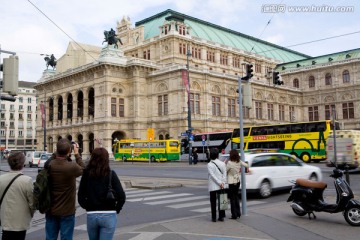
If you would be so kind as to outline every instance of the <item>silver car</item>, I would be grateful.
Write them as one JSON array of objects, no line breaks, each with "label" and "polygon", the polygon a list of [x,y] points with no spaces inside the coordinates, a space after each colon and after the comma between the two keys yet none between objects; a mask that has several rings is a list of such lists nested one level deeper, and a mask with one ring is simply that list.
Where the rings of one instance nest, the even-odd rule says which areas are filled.
[{"label": "silver car", "polygon": [[38,171],[41,171],[44,167],[45,162],[54,154],[52,153],[42,153],[40,157],[37,164],[38,168]]}]

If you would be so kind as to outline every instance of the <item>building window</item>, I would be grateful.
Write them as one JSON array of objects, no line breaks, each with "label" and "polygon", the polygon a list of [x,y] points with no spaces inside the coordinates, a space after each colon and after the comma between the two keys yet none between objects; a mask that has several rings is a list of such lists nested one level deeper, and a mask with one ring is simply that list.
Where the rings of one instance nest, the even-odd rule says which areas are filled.
[{"label": "building window", "polygon": [[5,122],[2,121],[0,124],[1,129],[2,128],[5,128]]},{"label": "building window", "polygon": [[147,50],[143,51],[143,58],[146,59],[150,60],[150,50]]},{"label": "building window", "polygon": [[14,131],[15,130],[10,130],[9,132],[9,136],[12,137],[14,137],[15,136]]},{"label": "building window", "polygon": [[233,67],[240,68],[241,64],[240,63],[240,58],[238,57],[234,57],[233,62]]},{"label": "building window", "polygon": [[185,55],[186,55],[186,44],[184,43],[180,43],[179,46],[179,53]]},{"label": "building window", "polygon": [[5,113],[1,113],[1,115],[0,113],[1,119],[5,119]]},{"label": "building window", "polygon": [[354,104],[351,102],[347,103],[343,103],[342,106],[343,115],[343,119],[353,119],[354,117]]},{"label": "building window", "polygon": [[32,99],[30,98],[28,98],[27,101],[30,105],[32,101]]},{"label": "building window", "polygon": [[293,80],[293,87],[298,88],[299,88],[299,80],[297,78]]},{"label": "building window", "polygon": [[228,65],[228,56],[224,54],[220,54],[220,64],[223,65]]},{"label": "building window", "polygon": [[295,117],[295,107],[293,106],[289,106],[289,112],[290,122],[292,122],[296,120]]},{"label": "building window", "polygon": [[27,114],[27,119],[30,120],[32,119],[32,114]]},{"label": "building window", "polygon": [[250,115],[250,108],[243,106],[242,110],[243,112],[243,119],[249,119]]},{"label": "building window", "polygon": [[158,97],[158,115],[160,116],[164,115],[168,115],[168,95],[161,95],[159,96]]},{"label": "building window", "polygon": [[192,57],[196,59],[201,59],[201,49],[198,47],[192,47]]},{"label": "building window", "polygon": [[1,110],[5,110],[5,104],[1,104]]},{"label": "building window", "polygon": [[23,103],[23,97],[20,97],[19,99],[19,103]]},{"label": "building window", "polygon": [[327,73],[325,76],[325,85],[332,85],[332,77],[330,73]]},{"label": "building window", "polygon": [[318,106],[312,106],[314,107],[309,107],[308,110],[309,117],[309,121],[318,121],[319,119]]},{"label": "building window", "polygon": [[1,130],[0,132],[1,134],[0,133],[1,136],[5,136],[5,130]]},{"label": "building window", "polygon": [[178,30],[180,35],[185,35],[186,34],[185,27],[186,26],[179,26],[179,30]]},{"label": "building window", "polygon": [[11,104],[10,106],[10,110],[13,111],[15,110],[15,106]]},{"label": "building window", "polygon": [[221,112],[220,114],[220,97],[212,96],[212,115],[215,116],[220,116]]},{"label": "building window", "polygon": [[255,72],[257,73],[261,73],[261,64],[255,63]]},{"label": "building window", "polygon": [[229,98],[228,101],[228,117],[235,117],[236,115],[235,106],[236,108],[235,102],[237,101],[233,98]]},{"label": "building window", "polygon": [[256,119],[262,119],[262,103],[260,102],[255,102],[255,111]]},{"label": "building window", "polygon": [[19,113],[19,120],[22,120],[23,118],[23,114],[21,113]]},{"label": "building window", "polygon": [[10,113],[10,119],[13,120],[14,118],[14,113]]},{"label": "building window", "polygon": [[31,112],[31,106],[27,106],[27,111]]},{"label": "building window", "polygon": [[281,121],[285,121],[285,106],[283,105],[279,105],[279,120]]},{"label": "building window", "polygon": [[23,131],[18,131],[18,136],[21,137],[23,136]]},{"label": "building window", "polygon": [[119,117],[124,117],[125,115],[125,107],[124,98],[119,98]]},{"label": "building window", "polygon": [[325,120],[331,120],[332,118],[332,109],[335,109],[335,105],[325,105]]},{"label": "building window", "polygon": [[190,93],[190,105],[191,113],[194,114],[200,114],[200,94],[196,94]]},{"label": "building window", "polygon": [[117,99],[115,98],[111,98],[111,115],[112,117],[116,117],[116,113],[117,105],[116,107]]},{"label": "building window", "polygon": [[270,120],[274,120],[274,113],[273,104],[268,103],[267,105],[268,109],[268,119]]},{"label": "building window", "polygon": [[19,111],[22,111],[23,109],[23,105],[19,105]]},{"label": "building window", "polygon": [[342,74],[343,78],[343,83],[349,83],[350,81],[350,75],[348,70],[344,70]]},{"label": "building window", "polygon": [[315,87],[315,80],[314,76],[310,76],[309,79],[309,88],[311,88]]},{"label": "building window", "polygon": [[211,51],[207,51],[207,61],[211,62],[215,62],[215,52]]}]

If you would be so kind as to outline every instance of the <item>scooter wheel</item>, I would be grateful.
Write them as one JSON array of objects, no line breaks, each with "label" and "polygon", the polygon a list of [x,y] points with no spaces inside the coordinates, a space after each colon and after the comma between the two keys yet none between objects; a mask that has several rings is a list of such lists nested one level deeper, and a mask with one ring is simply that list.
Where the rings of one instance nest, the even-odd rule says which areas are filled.
[{"label": "scooter wheel", "polygon": [[360,226],[360,207],[352,207],[350,208],[345,210],[344,215],[344,217],[348,224],[352,225],[353,226]]},{"label": "scooter wheel", "polygon": [[306,214],[307,213],[293,208],[292,209],[293,211],[296,215],[301,216],[305,216]]}]

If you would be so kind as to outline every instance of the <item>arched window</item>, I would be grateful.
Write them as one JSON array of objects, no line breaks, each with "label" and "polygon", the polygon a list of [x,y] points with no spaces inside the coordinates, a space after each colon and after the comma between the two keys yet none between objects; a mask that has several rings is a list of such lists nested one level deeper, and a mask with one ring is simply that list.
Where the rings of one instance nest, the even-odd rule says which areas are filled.
[{"label": "arched window", "polygon": [[94,96],[94,90],[92,87],[89,91],[88,96],[88,115],[90,116],[94,116],[94,99],[95,101]]},{"label": "arched window", "polygon": [[348,70],[344,70],[342,74],[343,78],[343,83],[349,83],[350,81],[350,75]]},{"label": "arched window", "polygon": [[72,118],[73,106],[73,98],[71,92],[68,96],[67,101],[67,118],[71,119]]},{"label": "arched window", "polygon": [[299,88],[299,81],[296,77],[293,81],[293,87],[298,88]]},{"label": "arched window", "polygon": [[63,118],[63,99],[61,95],[58,99],[58,120],[62,120]]},{"label": "arched window", "polygon": [[83,92],[81,91],[78,92],[77,103],[77,116],[79,117],[83,117],[83,100],[84,102]]},{"label": "arched window", "polygon": [[327,73],[325,76],[325,85],[332,85],[332,77],[330,73]]},{"label": "arched window", "polygon": [[315,87],[315,80],[314,76],[310,76],[309,79],[309,88],[311,88]]},{"label": "arched window", "polygon": [[53,118],[54,110],[54,100],[55,99],[51,98],[49,100],[49,121],[53,121],[54,117]]}]

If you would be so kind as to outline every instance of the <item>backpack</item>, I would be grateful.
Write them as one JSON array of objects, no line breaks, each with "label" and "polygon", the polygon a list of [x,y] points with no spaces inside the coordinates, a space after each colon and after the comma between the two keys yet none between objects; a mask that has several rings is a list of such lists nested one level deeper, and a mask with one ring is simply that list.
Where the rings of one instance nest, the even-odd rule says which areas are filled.
[{"label": "backpack", "polygon": [[39,212],[43,214],[49,211],[51,206],[51,202],[50,181],[50,165],[49,168],[45,168],[41,170],[38,174],[34,183],[33,196],[33,200],[35,208],[35,209],[39,210]]}]

